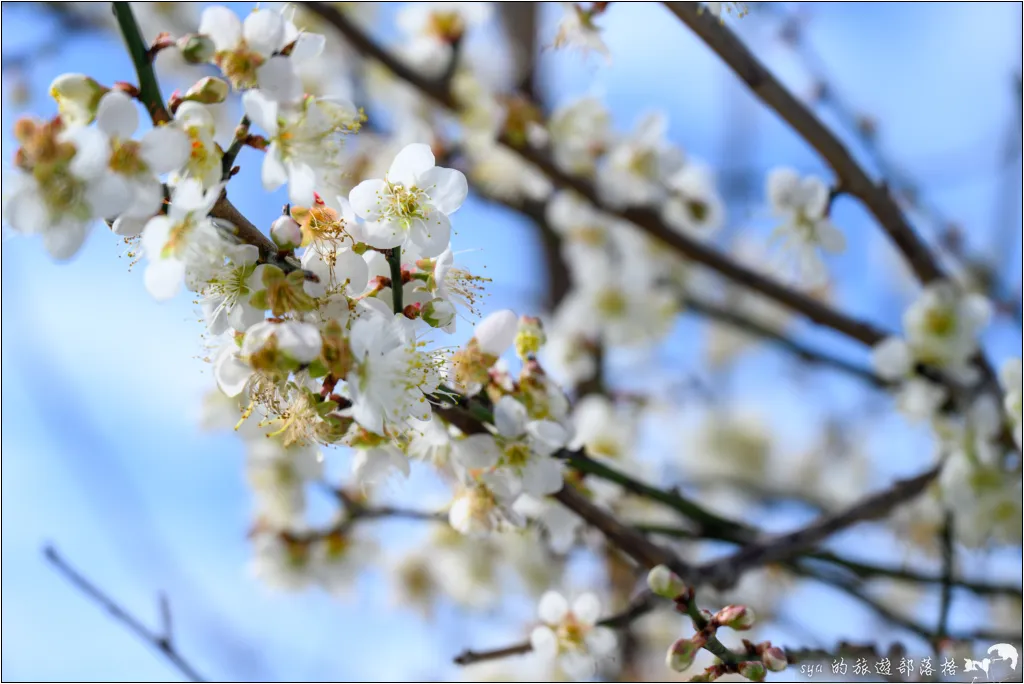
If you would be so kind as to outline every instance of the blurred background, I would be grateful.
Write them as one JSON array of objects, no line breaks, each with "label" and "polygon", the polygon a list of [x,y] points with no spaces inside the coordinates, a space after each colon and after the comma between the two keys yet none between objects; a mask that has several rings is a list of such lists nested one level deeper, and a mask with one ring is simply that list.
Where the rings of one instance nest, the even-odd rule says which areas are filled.
[{"label": "blurred background", "polygon": [[[156,629],[160,593],[169,599],[178,648],[210,679],[305,680],[453,679],[495,673],[524,678],[523,664],[495,663],[490,673],[462,673],[450,659],[466,647],[501,646],[525,637],[536,601],[517,590],[477,611],[439,600],[428,615],[398,604],[387,569],[426,534],[416,523],[374,523],[372,532],[382,553],[366,565],[348,595],[277,593],[251,577],[247,534],[252,518],[241,444],[233,435],[202,431],[199,410],[212,382],[196,306],[186,294],[163,306],[152,302],[121,241],[99,226],[70,264],[53,264],[38,241],[6,233],[2,242],[2,675],[4,680],[168,680],[178,676],[164,660],[53,571],[40,551],[47,543],[135,615]],[[746,17],[722,17],[792,90],[807,99],[873,173],[883,174],[907,201],[914,226],[953,263],[964,264],[1008,305],[983,338],[995,363],[1020,354],[1021,220],[1021,4],[1017,3],[751,3]],[[779,164],[830,177],[815,152],[754,98],[701,42],[657,3],[616,3],[599,19],[612,61],[549,49],[564,9],[554,2],[500,11],[466,44],[465,58],[502,70],[492,45],[514,43],[527,21],[535,21],[535,84],[547,110],[586,93],[604,98],[618,131],[629,131],[640,115],[657,109],[669,116],[669,140],[714,167],[728,214],[721,245],[745,231],[766,235],[765,174]],[[607,376],[612,387],[657,393],[674,428],[644,432],[666,477],[676,477],[708,409],[695,387],[711,387],[718,400],[757,416],[773,454],[808,454],[820,447],[824,426],[835,425],[871,468],[852,474],[841,460],[825,466],[825,497],[841,498],[920,471],[932,460],[931,437],[894,414],[890,399],[834,372],[809,370],[770,347],[748,351],[726,367],[710,363],[714,342],[705,319],[683,313],[668,339],[646,354],[609,358]],[[10,128],[25,112],[50,117],[57,109],[45,92],[53,77],[74,70],[104,83],[134,80],[133,68],[104,10],[35,2],[2,4],[4,180],[15,149]],[[526,314],[544,311],[552,294],[539,232],[519,214],[472,196],[457,217],[454,249],[493,280],[483,313],[507,307]],[[891,330],[916,291],[880,231],[855,201],[841,199],[832,215],[850,243],[845,253],[830,260],[836,305]],[[804,582],[788,588],[775,621],[758,636],[788,645],[826,646],[842,638],[904,643],[924,654],[914,635],[882,621],[866,606],[825,586]],[[850,555],[936,569],[936,561],[863,525],[833,541]],[[243,173],[232,183],[234,202],[258,225],[268,224],[285,200],[260,189],[257,152],[246,149],[238,159]],[[1020,629],[1020,598],[988,599],[957,591],[950,627],[963,631],[991,625],[1002,614]],[[962,572],[1020,586],[1021,557],[1018,545],[960,554]],[[136,9],[149,38],[161,27],[177,35],[196,28],[203,4],[153,3]],[[799,501],[772,501],[743,509],[767,528],[784,529],[814,516],[815,508]],[[880,593],[890,605],[931,624],[939,595],[892,584]],[[447,503],[427,476],[417,473],[388,487],[392,498],[438,508]],[[867,364],[866,351],[802,322],[791,329],[798,338],[845,359]],[[395,40],[398,5],[371,3],[359,9],[360,20],[384,43]],[[571,583],[584,587],[599,581],[598,565],[583,556],[569,559]],[[164,93],[191,82],[169,68],[161,74]],[[224,122],[237,121],[237,105],[225,108]],[[254,5],[230,3],[243,16]]]}]

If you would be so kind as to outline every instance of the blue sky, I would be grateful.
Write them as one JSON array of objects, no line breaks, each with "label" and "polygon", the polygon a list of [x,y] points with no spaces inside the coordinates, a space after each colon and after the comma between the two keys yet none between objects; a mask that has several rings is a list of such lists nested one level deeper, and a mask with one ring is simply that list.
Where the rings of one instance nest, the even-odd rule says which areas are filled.
[{"label": "blue sky", "polygon": [[[520,624],[443,611],[434,624],[389,607],[386,584],[370,572],[355,595],[342,602],[317,593],[276,595],[251,579],[246,570],[250,503],[243,478],[241,445],[229,435],[204,434],[197,428],[197,400],[210,384],[195,308],[186,296],[162,306],[151,301],[114,238],[98,228],[71,264],[52,264],[38,242],[5,233],[2,245],[2,435],[3,679],[167,679],[175,676],[165,663],[48,568],[39,553],[43,542],[52,541],[72,563],[154,627],[159,590],[171,598],[179,646],[208,678],[375,679],[458,676],[445,661],[464,646],[502,642],[519,634]],[[969,243],[991,249],[1001,149],[1012,110],[1011,74],[1020,68],[1020,6],[1012,3],[856,4],[814,5],[813,43],[841,82],[845,95],[883,121],[882,145],[931,191],[928,198],[966,226]],[[811,149],[740,87],[725,67],[659,5],[615,5],[601,21],[615,60],[611,66],[548,50],[541,53],[542,82],[553,103],[591,91],[605,95],[620,130],[653,107],[670,114],[670,137],[692,155],[718,166],[749,166],[762,172],[779,163],[825,172]],[[472,201],[459,213],[455,249],[481,248],[469,257],[495,279],[489,309],[534,310],[543,287],[531,229],[506,213]],[[850,250],[832,263],[839,280],[838,302],[850,312],[895,328],[902,308],[882,257],[888,247],[861,208],[843,200],[835,217],[850,238]],[[130,64],[115,38],[73,38],[57,55],[33,63],[29,78],[44,88],[59,72],[80,70],[104,82],[133,79]],[[829,377],[799,391],[772,398],[780,430],[799,441],[802,421],[853,400],[850,383]],[[759,15],[728,20],[783,79],[798,90],[808,86],[798,61],[770,39]],[[918,436],[899,429],[865,437],[873,445],[901,452],[880,464],[879,479],[912,472],[927,459]],[[41,35],[32,9],[4,4],[3,51]],[[700,356],[687,318],[656,357],[693,368]],[[780,369],[779,357],[765,353],[742,363],[736,374],[756,392]],[[281,199],[255,192],[236,196],[249,216],[272,216]],[[985,340],[996,359],[1020,348],[1019,330],[993,330]],[[804,325],[799,332],[849,358],[865,360],[865,352]],[[2,145],[6,169],[14,150],[9,131],[17,112],[4,108]],[[796,598],[846,610],[847,604],[814,587]],[[1019,283],[1020,241],[997,246],[1015,264]],[[243,187],[253,188],[255,156],[243,157]],[[732,223],[758,222],[754,204],[730,216]],[[551,37],[560,8],[546,7],[545,36]],[[836,626],[826,619],[812,621],[828,639]],[[867,627],[867,617],[856,612],[849,625]],[[1020,579],[1020,563],[1000,567]],[[52,104],[38,100],[34,111],[50,113]],[[400,539],[417,533],[396,525]],[[735,159],[735,136],[745,141]],[[965,625],[978,617],[965,609]]]}]

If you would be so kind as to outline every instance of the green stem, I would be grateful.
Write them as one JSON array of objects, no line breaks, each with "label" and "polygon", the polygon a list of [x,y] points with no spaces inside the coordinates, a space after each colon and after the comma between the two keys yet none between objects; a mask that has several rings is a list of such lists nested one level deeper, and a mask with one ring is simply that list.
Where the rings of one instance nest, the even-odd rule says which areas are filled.
[{"label": "green stem", "polygon": [[139,80],[139,99],[147,109],[154,123],[165,123],[173,120],[164,103],[153,67],[148,47],[143,38],[129,2],[113,2],[113,12],[125,41]]},{"label": "green stem", "polygon": [[399,246],[391,249],[388,254],[388,259],[392,284],[392,292],[393,308],[395,313],[401,313],[404,311],[403,300],[403,287],[401,267],[401,247]]}]

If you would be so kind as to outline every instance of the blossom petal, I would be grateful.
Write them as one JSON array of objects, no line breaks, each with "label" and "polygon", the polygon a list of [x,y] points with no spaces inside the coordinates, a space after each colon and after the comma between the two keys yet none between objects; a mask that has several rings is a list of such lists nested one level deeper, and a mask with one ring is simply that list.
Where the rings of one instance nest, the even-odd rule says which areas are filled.
[{"label": "blossom petal", "polygon": [[421,175],[433,168],[435,163],[435,159],[430,146],[422,143],[416,143],[405,146],[396,156],[387,173],[387,179],[393,183],[400,183],[407,187],[417,185]]},{"label": "blossom petal", "polygon": [[43,240],[45,248],[52,258],[56,260],[66,260],[75,255],[83,244],[88,232],[88,223],[68,221],[56,227],[43,233]]},{"label": "blossom petal", "polygon": [[426,219],[414,219],[411,223],[408,235],[409,241],[416,247],[423,258],[432,258],[438,256],[446,250],[450,244],[451,226],[449,219],[445,214],[435,211],[427,215]]},{"label": "blossom petal", "polygon": [[272,143],[265,153],[263,164],[261,168],[261,179],[264,189],[271,192],[279,188],[289,180],[288,170],[282,161],[279,148],[275,143]]},{"label": "blossom petal", "polygon": [[553,591],[547,591],[542,596],[538,605],[538,616],[540,620],[549,625],[556,625],[562,622],[568,614],[569,610],[569,605],[564,596],[557,592]]},{"label": "blossom petal", "polygon": [[613,653],[618,645],[618,640],[614,631],[606,627],[597,626],[588,633],[585,639],[589,652],[596,656],[601,657],[607,656]]},{"label": "blossom petal", "polygon": [[290,58],[298,62],[309,60],[318,57],[323,51],[326,43],[325,36],[319,34],[303,32],[296,39],[290,54]]},{"label": "blossom petal", "polygon": [[549,456],[544,456],[535,454],[524,468],[522,472],[522,484],[524,492],[533,496],[540,497],[556,493],[564,486],[563,472],[561,463]]},{"label": "blossom petal", "polygon": [[96,127],[109,136],[126,140],[130,139],[138,127],[139,121],[138,109],[133,99],[123,92],[118,90],[111,90],[102,97],[98,105],[96,116]]},{"label": "blossom petal", "polygon": [[363,224],[363,230],[365,243],[372,247],[379,249],[386,249],[396,247],[402,244],[405,238],[405,234],[401,225],[394,221],[371,221]]},{"label": "blossom petal", "polygon": [[288,163],[289,199],[293,205],[309,206],[313,204],[317,176],[315,170],[307,164]]},{"label": "blossom petal", "polygon": [[910,350],[905,341],[897,337],[888,337],[873,348],[872,353],[872,365],[880,376],[888,380],[896,380],[906,377],[912,368],[913,358]]},{"label": "blossom petal", "polygon": [[283,47],[284,33],[284,21],[282,16],[277,12],[270,10],[258,10],[248,14],[243,23],[243,35],[248,46],[266,58]]},{"label": "blossom petal", "polygon": [[244,111],[250,120],[272,137],[276,135],[279,127],[278,120],[278,103],[274,100],[262,93],[257,89],[252,89],[245,92],[242,97]]},{"label": "blossom petal", "polygon": [[148,264],[144,274],[144,282],[147,290],[157,301],[165,301],[174,297],[181,289],[185,273],[185,263],[176,259],[158,259]]},{"label": "blossom petal", "polygon": [[461,171],[442,167],[434,167],[429,169],[420,176],[419,185],[427,194],[436,208],[445,215],[449,215],[455,212],[464,202],[468,194],[468,185],[466,177]]},{"label": "blossom petal", "polygon": [[502,396],[495,406],[494,413],[495,425],[501,435],[510,438],[515,438],[525,434],[528,417],[526,407],[520,402],[510,396]]},{"label": "blossom petal", "polygon": [[552,629],[546,626],[538,626],[532,630],[530,637],[530,643],[534,652],[538,654],[542,659],[549,660],[553,659],[557,655],[558,647],[557,638]]},{"label": "blossom petal", "polygon": [[219,354],[214,364],[214,376],[220,390],[228,397],[235,397],[241,394],[253,373],[253,369],[241,361],[233,348],[226,346]]},{"label": "blossom petal", "polygon": [[453,443],[454,455],[460,464],[469,469],[484,469],[492,467],[497,463],[500,457],[500,453],[492,436],[485,434],[475,434]]},{"label": "blossom petal", "polygon": [[198,31],[212,39],[217,51],[230,50],[237,46],[242,37],[242,23],[236,13],[227,7],[218,5],[206,8],[203,12]]},{"label": "blossom petal", "polygon": [[281,103],[294,103],[300,101],[303,95],[302,83],[296,74],[293,62],[289,57],[279,55],[272,57],[257,69],[257,79],[260,92],[265,93],[267,97]]},{"label": "blossom petal", "polygon": [[161,126],[146,133],[140,141],[140,155],[152,172],[158,175],[175,171],[183,167],[188,162],[191,152],[191,146],[187,135],[176,127],[170,126]]},{"label": "blossom petal", "polygon": [[358,217],[368,221],[376,221],[381,215],[381,209],[387,189],[385,181],[381,179],[372,179],[361,182],[350,191],[348,201],[352,209]]},{"label": "blossom petal", "polygon": [[590,592],[579,595],[573,602],[572,607],[573,614],[580,623],[588,626],[592,626],[596,623],[600,616],[600,602],[597,596]]},{"label": "blossom petal", "polygon": [[474,327],[474,336],[481,350],[488,354],[499,356],[513,343],[518,329],[518,317],[512,310],[503,310],[490,314]]}]

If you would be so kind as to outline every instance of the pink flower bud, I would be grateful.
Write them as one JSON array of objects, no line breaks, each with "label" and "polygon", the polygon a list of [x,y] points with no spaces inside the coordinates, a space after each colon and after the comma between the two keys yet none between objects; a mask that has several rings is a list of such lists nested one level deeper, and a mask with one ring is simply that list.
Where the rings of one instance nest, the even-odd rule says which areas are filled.
[{"label": "pink flower bud", "polygon": [[683,672],[691,666],[700,648],[692,639],[679,639],[672,644],[668,650],[666,658],[666,665],[675,672]]},{"label": "pink flower bud", "polygon": [[648,586],[653,593],[659,596],[673,600],[682,595],[686,590],[686,586],[682,579],[673,572],[665,565],[659,565],[652,569],[647,576],[647,582]]},{"label": "pink flower bud", "polygon": [[741,664],[738,670],[739,674],[749,680],[757,682],[761,682],[765,680],[767,672],[765,667],[760,661],[749,661]]},{"label": "pink flower bud", "polygon": [[300,225],[293,219],[289,216],[283,215],[277,218],[273,223],[270,230],[272,239],[279,248],[287,250],[296,248],[302,243],[302,233]]},{"label": "pink flower bud", "polygon": [[731,605],[721,609],[713,619],[720,625],[725,626],[737,631],[742,631],[750,629],[755,624],[755,617],[753,611],[746,606],[736,605]]},{"label": "pink flower bud", "polygon": [[769,671],[776,672],[783,672],[788,666],[788,659],[782,648],[772,646],[765,649],[762,654],[762,662]]}]

